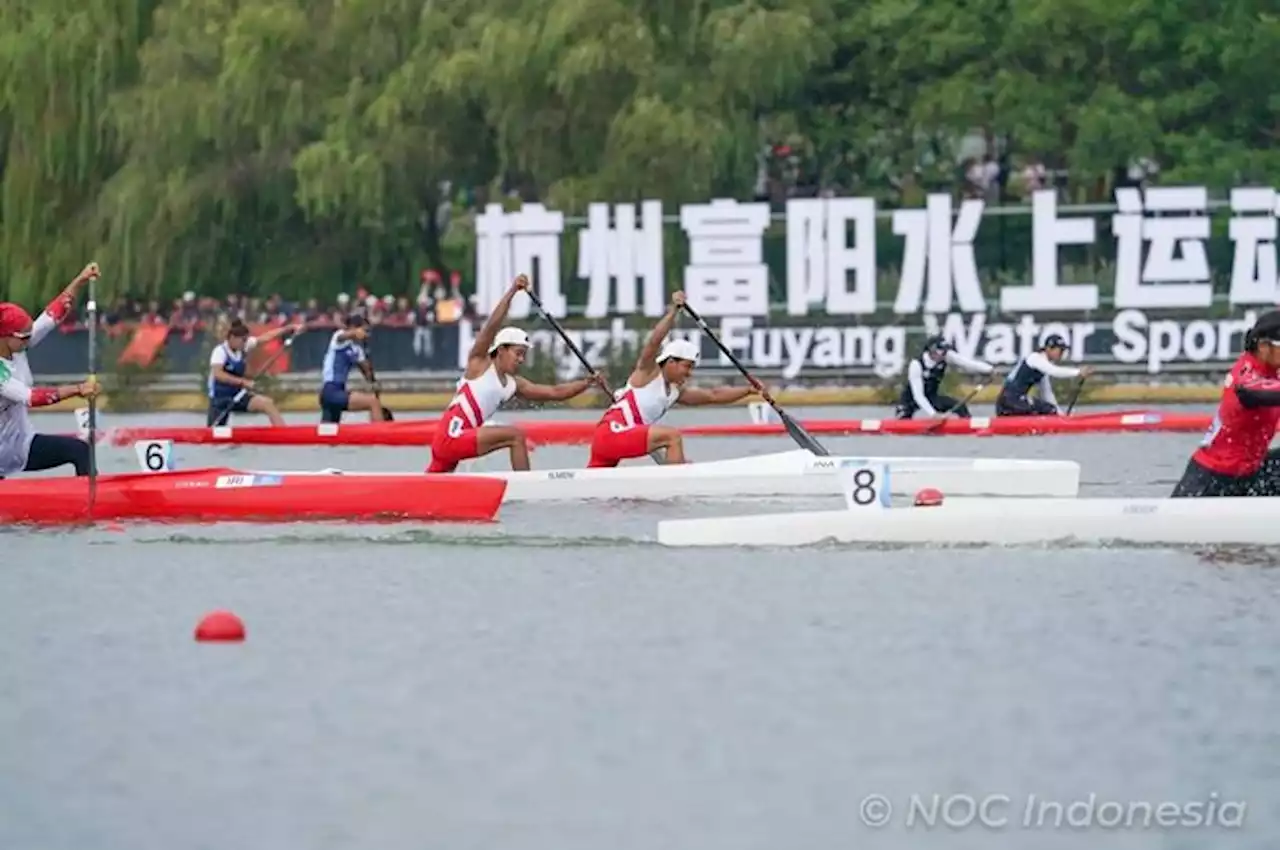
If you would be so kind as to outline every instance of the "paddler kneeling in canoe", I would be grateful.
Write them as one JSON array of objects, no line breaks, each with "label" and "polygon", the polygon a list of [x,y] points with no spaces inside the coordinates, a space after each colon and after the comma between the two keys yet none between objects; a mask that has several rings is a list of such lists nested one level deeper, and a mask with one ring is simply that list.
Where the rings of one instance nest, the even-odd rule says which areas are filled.
[{"label": "paddler kneeling in canoe", "polygon": [[677,428],[656,424],[675,403],[692,406],[735,403],[756,392],[767,401],[772,400],[766,388],[753,378],[748,387],[723,387],[708,389],[685,386],[701,356],[697,344],[684,340],[663,341],[673,328],[679,310],[685,302],[684,292],[674,292],[668,312],[657,322],[642,349],[626,385],[614,394],[615,402],[605,413],[594,431],[588,467],[615,467],[621,460],[642,457],[659,449],[665,449],[667,464],[687,463],[681,434]]},{"label": "paddler kneeling in canoe", "polygon": [[[1088,378],[1094,371],[1092,367],[1084,366],[1078,368],[1062,366],[1060,362],[1068,349],[1065,339],[1056,333],[1045,338],[1038,349],[1023,357],[1008,374],[996,402],[995,411],[997,416],[1057,415],[1061,412],[1052,388],[1051,379]],[[1028,394],[1035,387],[1039,387],[1039,398],[1033,398]]]},{"label": "paddler kneeling in canoe", "polygon": [[286,334],[299,331],[302,327],[300,323],[271,330],[257,337],[252,336],[248,327],[242,320],[236,319],[230,324],[225,340],[211,351],[209,367],[207,426],[224,425],[232,413],[257,412],[267,416],[272,426],[281,426],[286,423],[271,398],[253,393],[254,381],[246,376],[248,354],[261,344],[268,343]]},{"label": "paddler kneeling in canoe", "polygon": [[35,433],[28,414],[29,408],[48,406],[70,397],[92,398],[98,394],[97,383],[90,382],[52,387],[35,387],[25,349],[37,343],[55,327],[59,318],[70,308],[70,300],[65,291],[34,323],[25,309],[13,303],[0,303],[0,478],[19,471],[40,471],[71,464],[77,476],[88,476],[90,471],[90,456],[88,443],[76,437]]},{"label": "paddler kneeling in canoe", "polygon": [[[322,423],[339,424],[345,412],[369,410],[371,422],[379,422],[385,419],[380,397],[380,390],[366,346],[371,332],[367,319],[357,314],[346,317],[344,328],[333,333],[328,344],[322,363],[321,387],[318,396]],[[348,378],[352,368],[357,368],[371,385],[371,392],[348,390]]]},{"label": "paddler kneeling in canoe", "polygon": [[1263,314],[1245,336],[1245,350],[1235,363],[1224,381],[1221,401],[1212,423],[1188,463],[1183,476],[1171,497],[1201,497],[1280,496],[1280,450],[1269,450],[1280,419],[1280,310]]},{"label": "paddler kneeling in canoe", "polygon": [[599,373],[569,382],[552,386],[536,384],[516,374],[529,348],[528,334],[516,327],[498,328],[506,318],[515,293],[527,290],[531,284],[524,274],[518,276],[500,300],[474,339],[463,377],[459,380],[456,394],[440,418],[433,440],[431,461],[426,471],[430,473],[451,473],[462,460],[480,457],[501,449],[510,449],[512,470],[523,471],[530,470],[529,450],[524,434],[515,427],[484,425],[506,401],[516,396],[534,402],[562,401],[575,397],[596,385],[605,386]]},{"label": "paddler kneeling in canoe", "polygon": [[971,414],[966,404],[940,391],[949,364],[964,371],[991,376],[995,374],[995,368],[991,364],[963,356],[940,334],[928,338],[921,354],[910,362],[906,371],[906,381],[900,395],[896,415],[899,420],[911,420],[918,411],[931,418],[970,418]]}]

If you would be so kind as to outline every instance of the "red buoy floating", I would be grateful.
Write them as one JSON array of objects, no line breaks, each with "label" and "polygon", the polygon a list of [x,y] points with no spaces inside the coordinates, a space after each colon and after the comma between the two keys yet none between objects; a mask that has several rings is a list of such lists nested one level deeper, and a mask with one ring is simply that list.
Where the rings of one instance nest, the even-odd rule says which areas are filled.
[{"label": "red buoy floating", "polygon": [[214,611],[204,616],[196,627],[195,634],[195,640],[203,642],[230,642],[243,641],[245,637],[245,629],[242,620],[232,612],[226,611]]},{"label": "red buoy floating", "polygon": [[938,506],[942,504],[944,498],[942,492],[934,488],[923,488],[916,494],[914,502],[915,506]]}]

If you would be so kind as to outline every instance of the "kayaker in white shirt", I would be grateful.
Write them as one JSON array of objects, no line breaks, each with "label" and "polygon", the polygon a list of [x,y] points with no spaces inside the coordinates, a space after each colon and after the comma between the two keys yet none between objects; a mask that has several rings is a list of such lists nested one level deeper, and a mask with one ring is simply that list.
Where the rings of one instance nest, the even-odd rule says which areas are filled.
[{"label": "kayaker in white shirt", "polygon": [[[995,412],[997,416],[1057,415],[1061,413],[1051,382],[1052,378],[1064,379],[1085,378],[1093,374],[1093,368],[1088,366],[1070,367],[1059,365],[1069,348],[1066,341],[1061,335],[1053,334],[1046,338],[1038,348],[1021,359],[1010,372],[997,399]],[[1030,391],[1039,388],[1039,398],[1030,396]]]},{"label": "kayaker in white shirt", "polygon": [[23,306],[11,303],[0,303],[0,477],[23,471],[42,471],[71,463],[78,476],[88,476],[90,465],[88,443],[74,437],[36,433],[29,417],[29,408],[52,405],[66,398],[77,397],[90,398],[97,395],[98,386],[91,382],[58,386],[35,387],[26,352],[29,347],[37,344],[67,316],[81,285],[98,276],[97,263],[91,263],[45,309],[34,322]]},{"label": "kayaker in white shirt", "polygon": [[897,419],[912,419],[918,411],[931,418],[952,417],[971,418],[966,404],[940,391],[949,364],[967,372],[991,376],[996,373],[992,364],[963,356],[941,335],[934,335],[927,340],[923,352],[908,364],[905,383],[900,395],[897,411]]}]

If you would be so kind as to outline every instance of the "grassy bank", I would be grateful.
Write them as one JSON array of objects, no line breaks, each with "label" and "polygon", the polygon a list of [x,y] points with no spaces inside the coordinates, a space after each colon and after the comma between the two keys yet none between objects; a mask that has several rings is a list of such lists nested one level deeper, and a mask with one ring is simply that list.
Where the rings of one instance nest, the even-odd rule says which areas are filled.
[{"label": "grassy bank", "polygon": [[[1106,384],[1085,388],[1080,404],[1129,404],[1140,405],[1177,403],[1216,404],[1222,389],[1217,384],[1181,385]],[[781,391],[776,397],[783,406],[800,408],[810,406],[880,406],[891,408],[893,403],[883,388],[870,386],[799,389]],[[205,412],[207,401],[202,394],[193,392],[146,392],[145,399],[131,398],[127,409],[175,412]],[[429,412],[442,410],[451,398],[451,393],[383,393],[384,402],[395,411]],[[284,412],[312,412],[317,410],[315,392],[276,395],[277,402]],[[571,400],[566,406],[575,408],[600,408],[605,405],[599,394]],[[65,411],[84,405],[82,400],[69,400],[40,410],[51,412]],[[975,403],[994,403],[998,388],[988,387],[975,398]],[[102,402],[103,409],[112,409],[109,394],[103,394]],[[958,388],[962,395],[969,391],[962,385]],[[1059,399],[1069,397],[1059,390]]]}]

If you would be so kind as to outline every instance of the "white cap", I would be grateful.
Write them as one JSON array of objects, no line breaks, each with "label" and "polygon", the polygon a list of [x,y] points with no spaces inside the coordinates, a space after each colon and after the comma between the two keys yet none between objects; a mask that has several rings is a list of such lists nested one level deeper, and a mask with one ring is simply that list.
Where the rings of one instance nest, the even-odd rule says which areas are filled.
[{"label": "white cap", "polygon": [[508,326],[499,331],[489,349],[489,354],[493,354],[500,346],[507,345],[516,345],[528,347],[530,343],[528,336],[522,329],[512,326]]},{"label": "white cap", "polygon": [[700,352],[698,346],[688,340],[677,339],[666,341],[656,361],[659,364],[668,359],[674,359],[690,361],[696,364],[700,359]]}]

